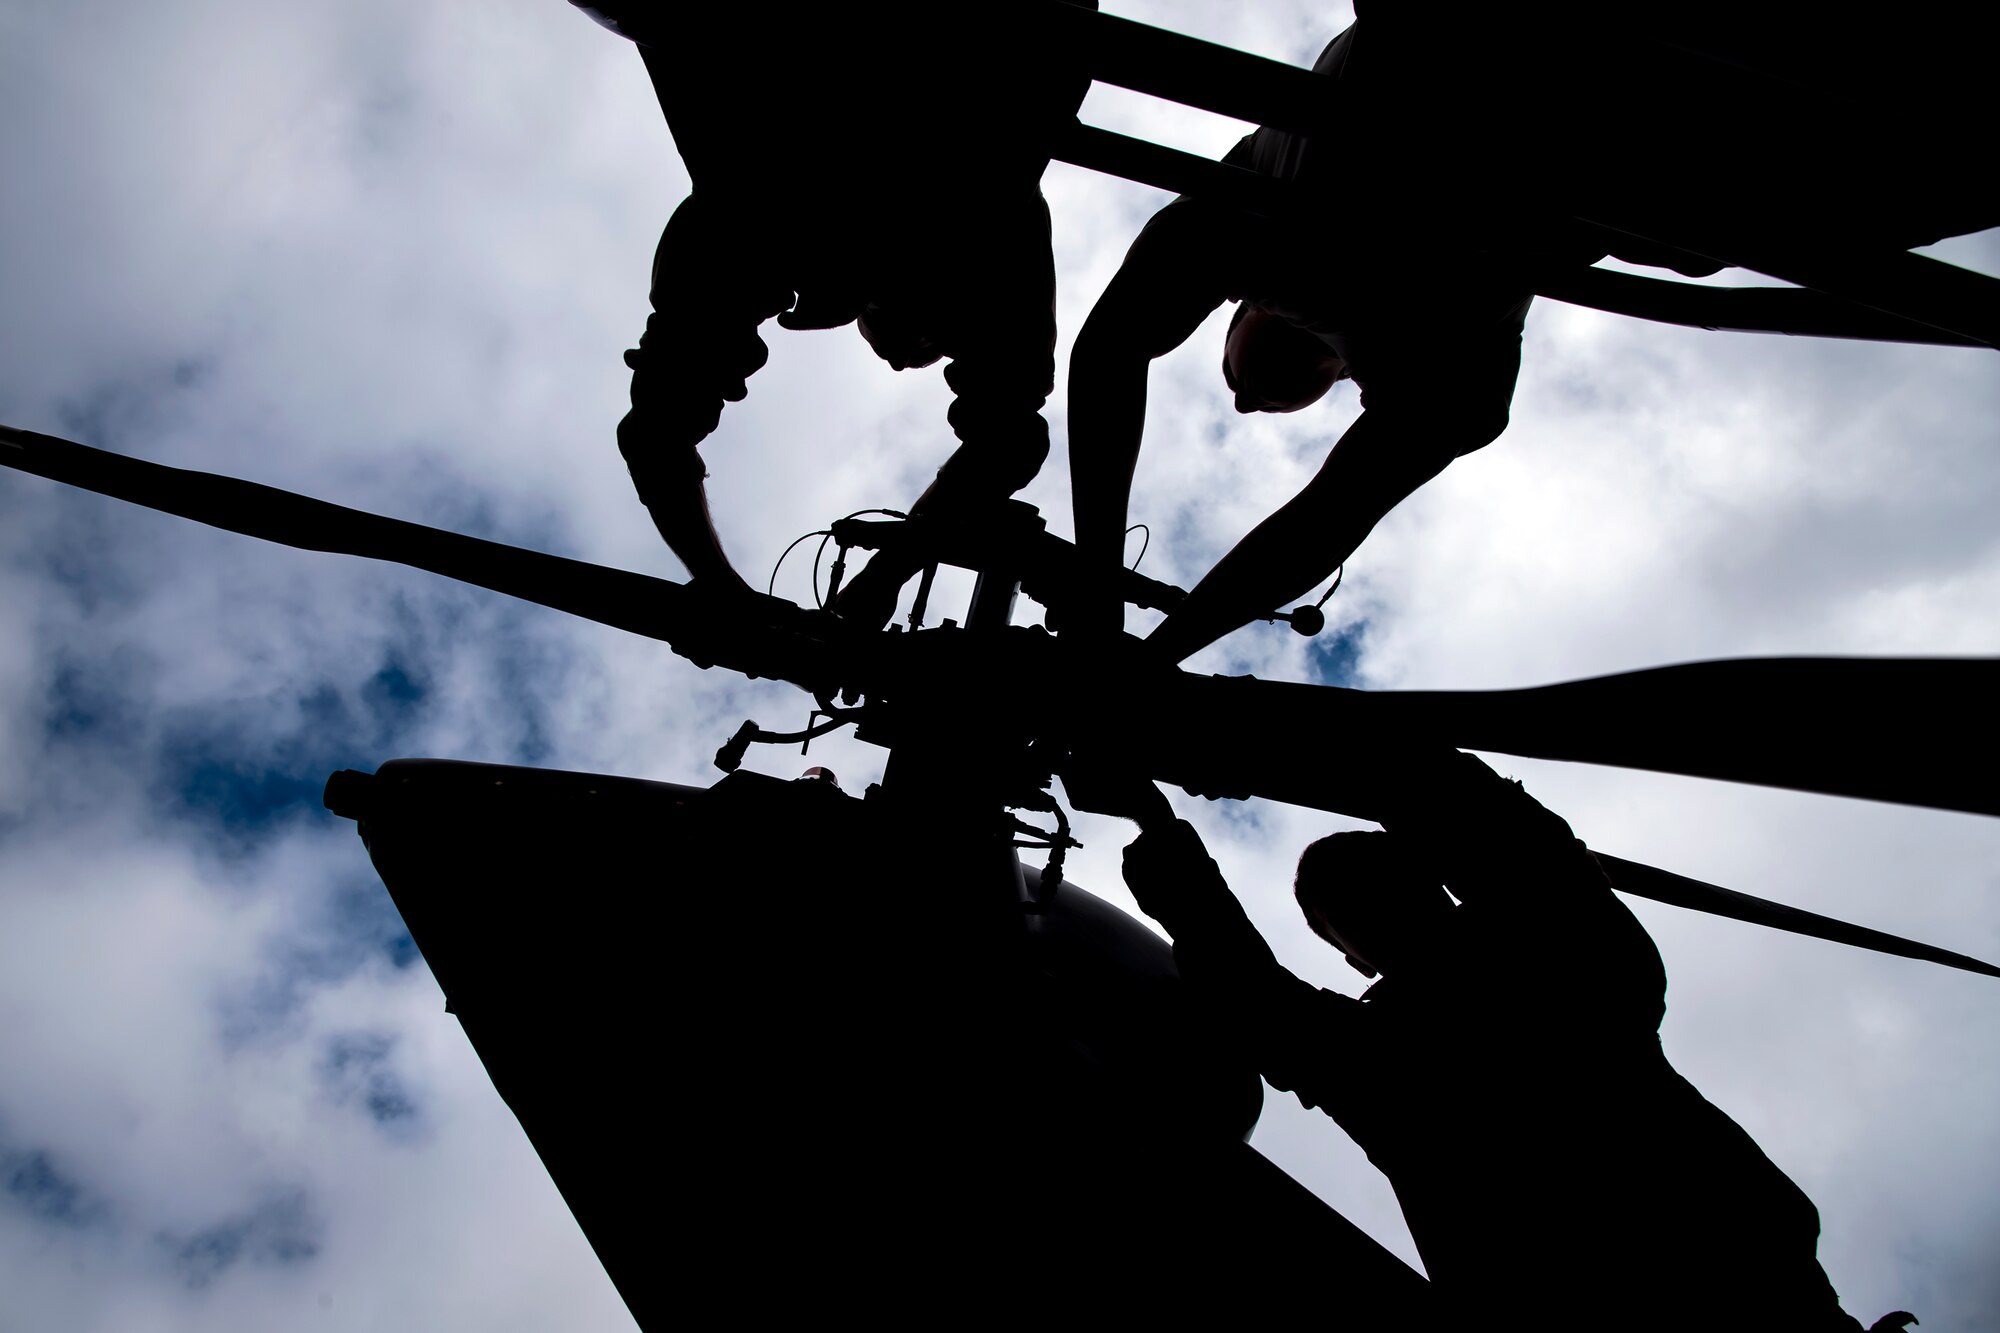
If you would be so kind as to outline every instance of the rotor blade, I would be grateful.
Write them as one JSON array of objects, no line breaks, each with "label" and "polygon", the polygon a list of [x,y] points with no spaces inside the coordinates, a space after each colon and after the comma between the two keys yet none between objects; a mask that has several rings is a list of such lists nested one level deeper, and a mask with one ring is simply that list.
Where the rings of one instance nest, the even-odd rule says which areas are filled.
[{"label": "rotor blade", "polygon": [[1179,194],[1186,194],[1229,205],[1255,215],[1275,217],[1294,206],[1296,191],[1289,181],[1082,123],[1072,123],[1058,136],[1050,154],[1056,160]]},{"label": "rotor blade", "polygon": [[1254,124],[1308,133],[1323,128],[1329,118],[1328,82],[1305,69],[1070,3],[1045,3],[1039,18],[1052,42],[1081,64],[1092,79]]},{"label": "rotor blade", "polygon": [[1390,732],[1428,736],[1459,748],[1656,771],[1982,814],[2000,814],[2000,780],[1984,765],[1996,697],[2000,697],[2000,660],[1791,658],[1698,662],[1515,691],[1371,693],[1360,710]]},{"label": "rotor blade", "polygon": [[1968,344],[2000,347],[2000,279],[1910,251],[1869,251],[1851,244],[1838,249],[1800,245],[1782,236],[1763,235],[1753,226],[1730,227],[1676,219],[1628,218],[1614,209],[1586,206],[1579,215],[1595,225],[1675,246],[1731,267],[1737,267],[1808,288],[1896,320],[1924,324],[1966,340]]},{"label": "rotor blade", "polygon": [[1707,883],[1642,863],[1592,851],[1616,890],[1627,894],[1763,926],[1879,952],[1934,963],[1987,976],[2000,977],[2000,968],[1972,957]]},{"label": "rotor blade", "polygon": [[[1987,814],[2000,814],[2000,784],[1965,757],[1982,753],[1975,720],[1990,715],[2000,664],[1990,660],[1769,659],[1699,663],[1514,691],[1369,693],[1333,687],[1182,675],[1167,696],[1134,741],[1159,776],[1211,794],[1252,795],[1322,806],[1328,750],[1360,748],[1384,755],[1426,744],[1635,768]],[[407,564],[670,643],[691,659],[803,684],[829,681],[838,622],[769,597],[713,601],[680,584],[385,518],[243,481],[152,464],[35,433],[0,426],[0,464],[280,544]],[[1334,808],[1365,816],[1369,785],[1362,779]],[[1179,721],[1169,732],[1151,725],[1160,715]]]},{"label": "rotor blade", "polygon": [[703,596],[685,584],[515,547],[361,511],[247,481],[156,464],[0,424],[0,464],[145,507],[285,546],[369,558],[415,567],[670,644],[702,665],[719,664],[802,683],[823,678],[823,668],[809,636],[791,632],[808,613],[788,602],[754,595],[726,604]]},{"label": "rotor blade", "polygon": [[[1394,790],[1420,789],[1427,771],[1448,749],[1434,732],[1371,714],[1372,705],[1399,696],[1232,677],[1183,676],[1136,693],[1131,717],[1100,713],[1100,742],[1126,756],[1158,780],[1177,783],[1196,795],[1218,798],[1259,797],[1379,822],[1389,813],[1384,800]],[[1999,977],[2000,968],[1970,957],[1594,851],[1615,888],[1625,893],[1785,931]],[[1400,698],[1478,699],[1483,696],[1406,696]],[[1712,663],[1695,668],[1765,664]]]},{"label": "rotor blade", "polygon": [[1143,757],[1155,776],[1209,796],[1259,796],[1369,818],[1377,787],[1367,775],[1420,749],[1446,747],[1646,770],[1989,815],[2000,814],[2000,783],[1985,765],[2000,680],[2000,662],[1992,659],[1857,659],[1803,658],[1699,662],[1528,689],[1455,692],[1377,692],[1237,677],[1181,676],[1148,694],[1149,725],[1121,729],[1118,742]]},{"label": "rotor blade", "polygon": [[1565,303],[1646,320],[1702,329],[1954,346],[1982,347],[1990,345],[1977,339],[1882,313],[1805,288],[1715,287],[1635,275],[1593,266],[1539,272],[1533,281],[1536,293]]}]

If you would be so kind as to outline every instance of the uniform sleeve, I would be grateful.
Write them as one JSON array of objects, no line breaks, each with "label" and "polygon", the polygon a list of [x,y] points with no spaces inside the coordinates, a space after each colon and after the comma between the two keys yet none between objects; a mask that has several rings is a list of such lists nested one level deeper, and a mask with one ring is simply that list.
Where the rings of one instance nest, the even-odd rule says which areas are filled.
[{"label": "uniform sleeve", "polygon": [[1294,1094],[1306,1109],[1320,1109],[1351,1129],[1348,1102],[1353,1100],[1354,1081],[1344,1074],[1347,1069],[1369,1070],[1373,1063],[1362,1046],[1364,1038],[1360,1002],[1335,992],[1316,989],[1287,972],[1281,985],[1274,986],[1265,1007],[1265,1021],[1254,1042],[1259,1072],[1274,1089]]},{"label": "uniform sleeve", "polygon": [[1173,938],[1176,963],[1184,981],[1218,1013],[1226,1030],[1250,1053],[1260,1073],[1278,1090],[1294,1092],[1307,1107],[1327,1107],[1340,1088],[1333,1060],[1353,1043],[1360,1005],[1348,997],[1316,989],[1281,966],[1230,890],[1191,825],[1179,821],[1143,834],[1126,850],[1125,877],[1143,909],[1159,921]]},{"label": "uniform sleeve", "polygon": [[1416,847],[1467,911],[1513,939],[1517,951],[1540,960],[1569,992],[1593,995],[1602,1018],[1619,1026],[1639,1021],[1656,1028],[1664,1011],[1665,974],[1657,949],[1630,910],[1614,895],[1606,875],[1566,821],[1471,755],[1457,754],[1413,800],[1405,800],[1384,825]]},{"label": "uniform sleeve", "polygon": [[1184,945],[1201,971],[1219,976],[1225,973],[1247,975],[1280,968],[1266,943],[1259,935],[1191,825],[1178,819],[1142,833],[1124,852],[1123,875],[1143,910],[1165,928],[1180,950]]}]

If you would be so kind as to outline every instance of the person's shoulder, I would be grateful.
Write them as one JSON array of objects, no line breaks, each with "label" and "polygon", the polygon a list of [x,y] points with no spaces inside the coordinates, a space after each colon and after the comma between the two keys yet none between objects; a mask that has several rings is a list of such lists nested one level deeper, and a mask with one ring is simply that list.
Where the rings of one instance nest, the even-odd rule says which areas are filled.
[{"label": "person's shoulder", "polygon": [[1293,1051],[1321,1050],[1333,1045],[1352,1052],[1366,1046],[1367,1036],[1377,1025],[1369,1006],[1359,999],[1294,978],[1265,1010],[1266,1038],[1275,1048]]},{"label": "person's shoulder", "polygon": [[[1341,73],[1354,39],[1355,25],[1351,24],[1337,34],[1322,49],[1311,68],[1314,74],[1337,77]],[[1358,18],[1360,6],[1357,2],[1356,9]]]},{"label": "person's shoulder", "polygon": [[1233,268],[1245,241],[1244,215],[1192,196],[1180,196],[1159,210],[1145,223],[1120,266],[1120,274],[1145,276],[1148,280],[1178,287],[1212,287],[1222,273]]}]

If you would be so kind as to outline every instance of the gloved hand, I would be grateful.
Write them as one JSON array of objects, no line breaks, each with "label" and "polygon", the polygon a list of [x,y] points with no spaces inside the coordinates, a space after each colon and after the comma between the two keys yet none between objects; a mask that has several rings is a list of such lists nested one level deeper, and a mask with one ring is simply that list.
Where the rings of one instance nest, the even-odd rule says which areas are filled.
[{"label": "gloved hand", "polygon": [[1122,875],[1143,910],[1177,938],[1185,930],[1196,927],[1224,902],[1241,914],[1218,868],[1193,828],[1185,820],[1171,819],[1146,828],[1123,852]]},{"label": "gloved hand", "polygon": [[1072,805],[1079,810],[1133,820],[1145,831],[1165,827],[1175,822],[1171,806],[1157,785],[1137,773],[1102,764],[1089,757],[1072,754],[1061,768],[1060,775]]}]

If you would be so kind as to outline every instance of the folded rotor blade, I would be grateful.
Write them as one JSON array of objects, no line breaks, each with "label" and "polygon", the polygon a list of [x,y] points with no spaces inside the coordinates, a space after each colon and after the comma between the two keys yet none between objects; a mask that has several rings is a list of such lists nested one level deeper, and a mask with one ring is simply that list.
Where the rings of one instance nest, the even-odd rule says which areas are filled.
[{"label": "folded rotor blade", "polygon": [[156,464],[0,424],[0,465],[241,534],[291,547],[370,558],[414,567],[664,642],[703,665],[718,664],[801,683],[822,678],[824,668],[810,636],[792,632],[806,614],[790,602],[751,595],[730,605],[708,598],[684,584],[534,551],[360,511],[242,480]]},{"label": "folded rotor blade", "polygon": [[1484,692],[1370,693],[1359,710],[1387,732],[1434,738],[1459,748],[1656,771],[1989,815],[2000,814],[2000,782],[1986,765],[2000,685],[2000,659],[1774,658],[1691,663],[1528,689]]},{"label": "folded rotor blade", "polygon": [[[1425,775],[1451,746],[1530,754],[1525,736],[1520,749],[1492,743],[1500,739],[1478,707],[1518,695],[1563,695],[1581,686],[1658,687],[1652,676],[1745,688],[1763,673],[1733,668],[1790,667],[1795,663],[1707,663],[1528,691],[1444,695],[1388,694],[1232,677],[1181,677],[1140,701],[1139,711],[1154,720],[1147,728],[1120,719],[1108,739],[1156,779],[1182,785],[1194,794],[1222,798],[1260,797],[1378,822],[1389,815],[1392,792],[1421,790]],[[1595,851],[1614,887],[1624,893],[1794,933],[1994,976],[2000,968],[1973,958]],[[1922,668],[1934,665],[1989,668],[1990,663],[1807,662],[1803,666]],[[1486,726],[1478,741],[1457,739],[1451,724]],[[1618,717],[1610,709],[1595,722],[1608,728]],[[1676,721],[1670,711],[1658,721],[1663,730]],[[1593,723],[1587,716],[1576,723],[1581,734]],[[1659,707],[1664,690],[1649,701]]]},{"label": "folded rotor blade", "polygon": [[1454,748],[1652,771],[1981,814],[2000,814],[2000,783],[1986,765],[2000,685],[2000,661],[1989,659],[1898,659],[1775,658],[1692,663],[1527,689],[1454,692],[1380,692],[1248,678],[1186,675],[1150,690],[1139,716],[1118,731],[1118,742],[1159,778],[1216,798],[1258,796],[1374,819],[1381,771],[1424,749]]},{"label": "folded rotor blade", "polygon": [[[2000,785],[1981,764],[2000,664],[1990,659],[1765,659],[1695,663],[1522,690],[1467,692],[1369,692],[1275,682],[1182,676],[1160,704],[1177,722],[1166,745],[1141,743],[1156,755],[1159,775],[1202,790],[1321,804],[1330,756],[1359,747],[1382,755],[1425,744],[1642,769],[1985,814],[2000,814]],[[284,545],[393,560],[675,644],[690,657],[797,682],[828,679],[827,624],[776,598],[723,607],[679,584],[384,518],[248,482],[148,463],[35,433],[0,426],[0,464]],[[1335,808],[1366,814],[1365,774]]]}]

